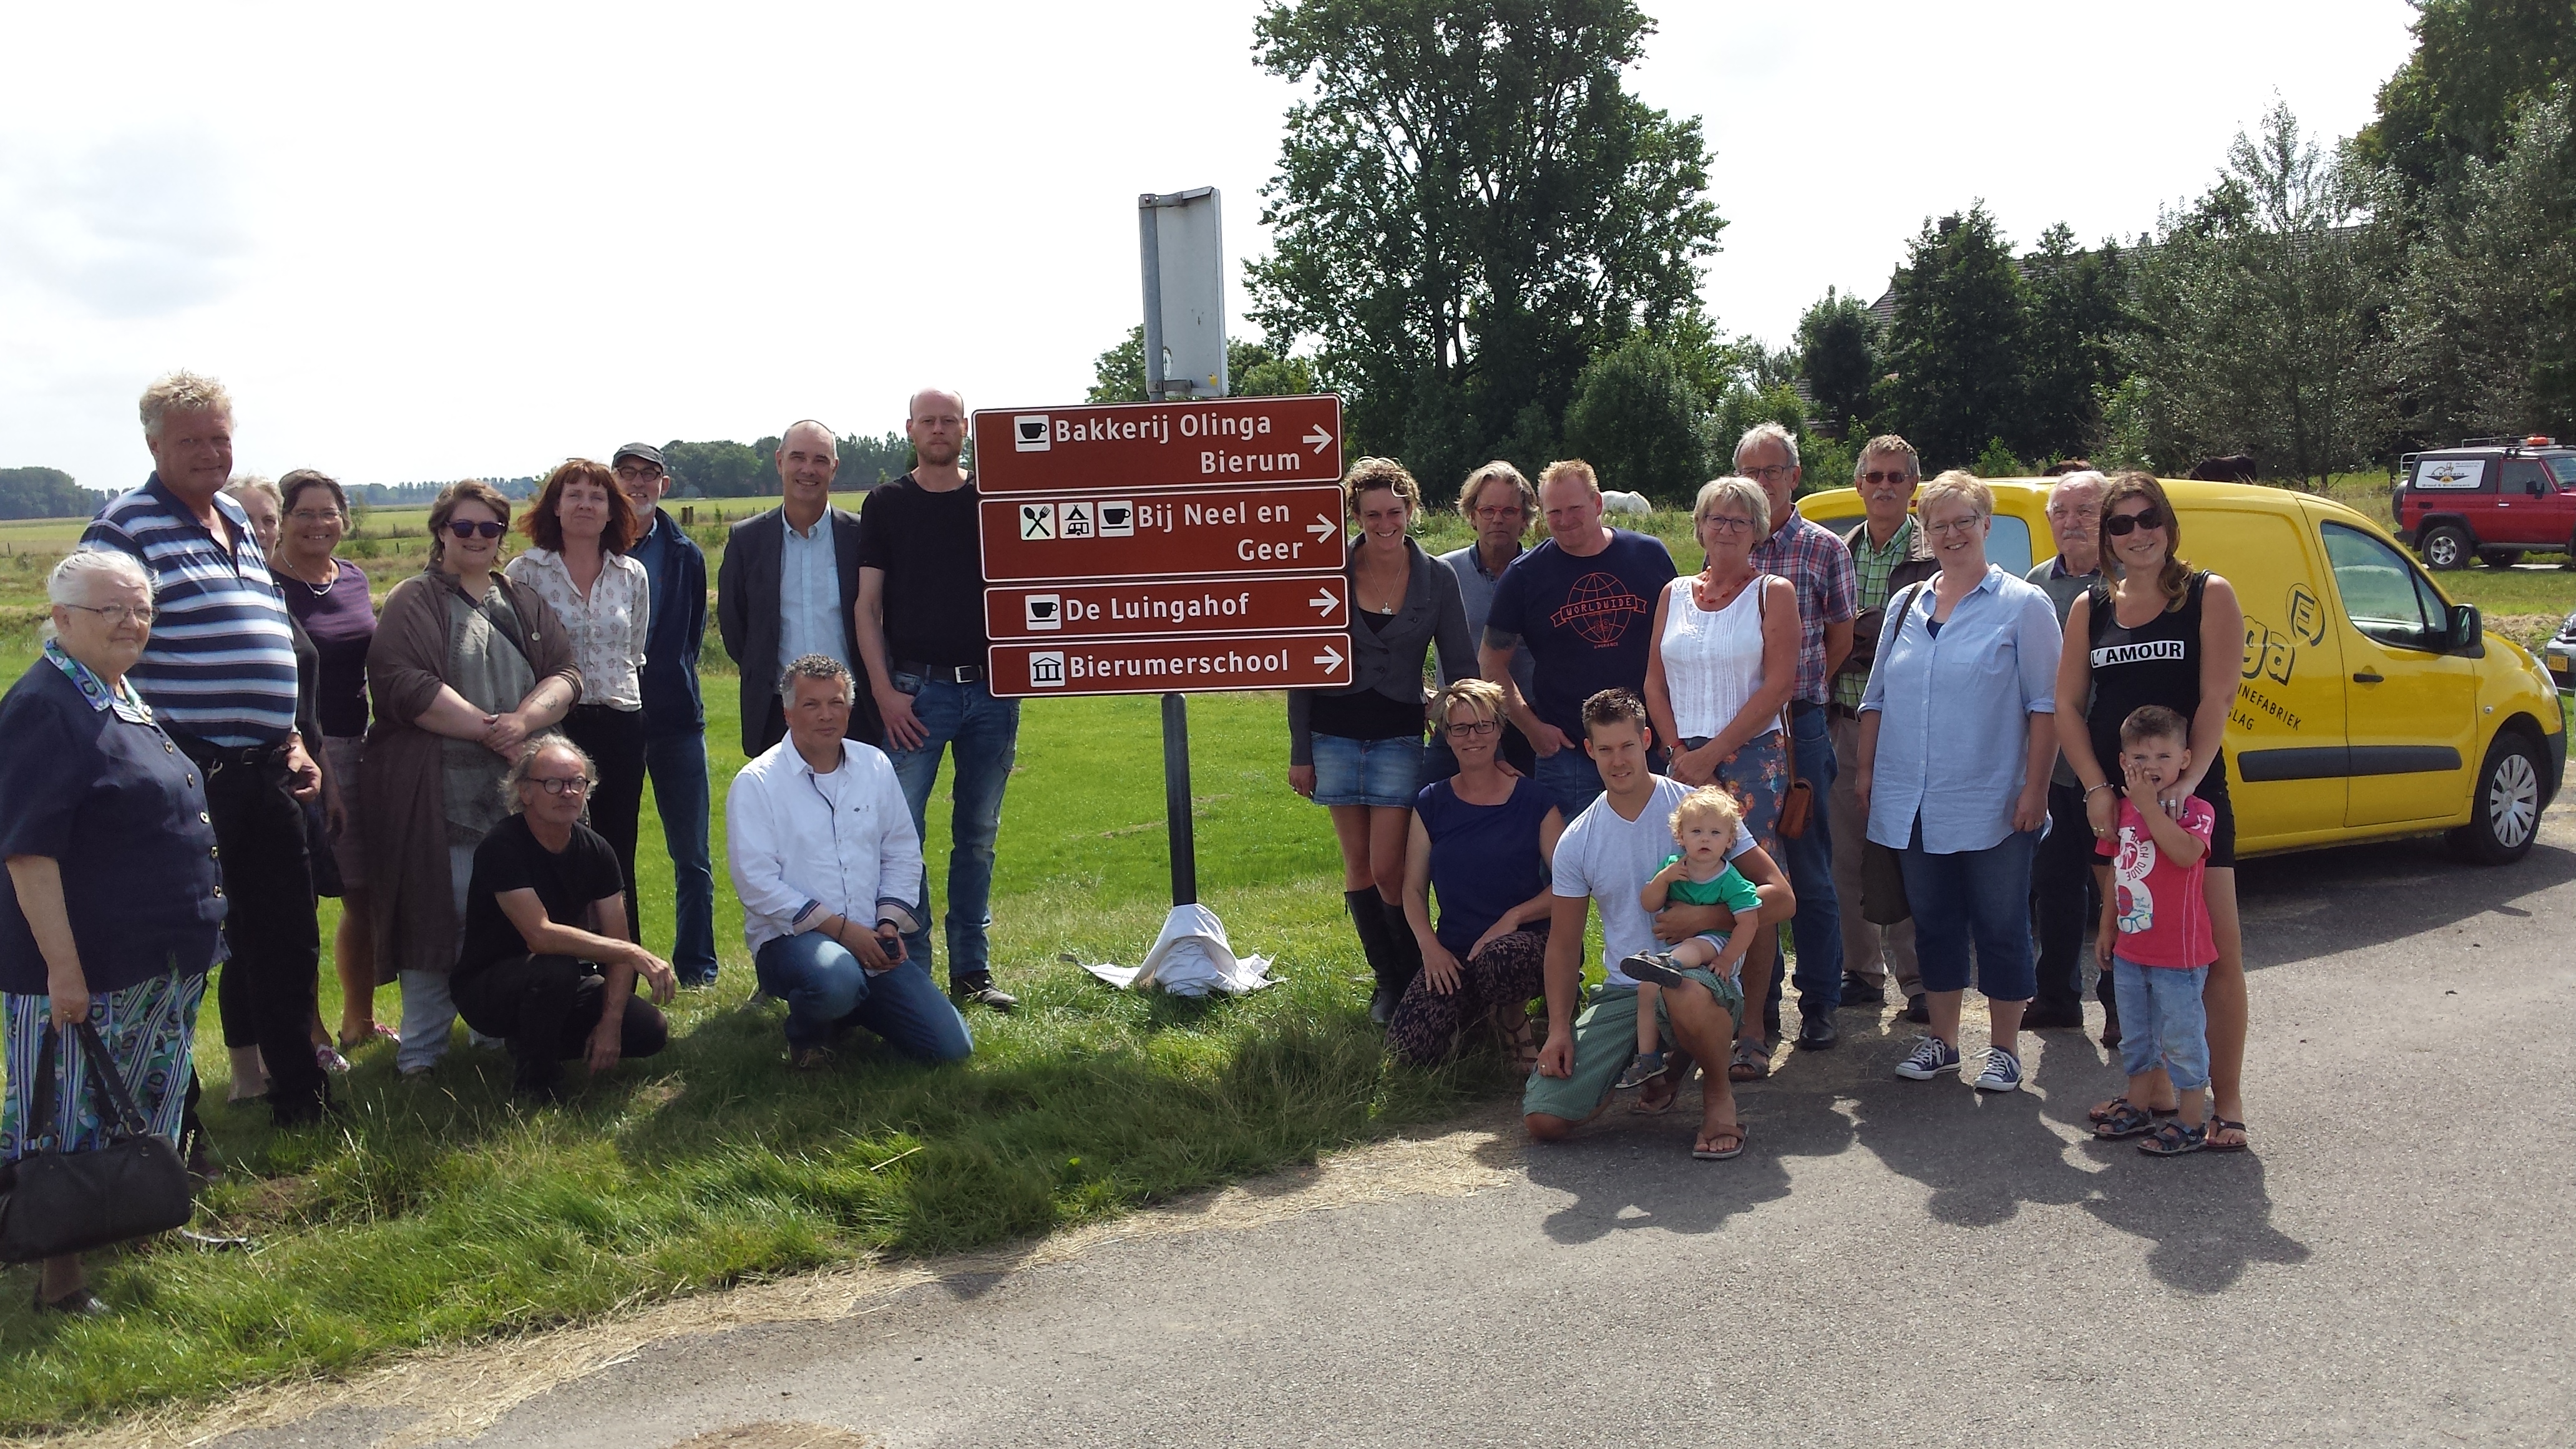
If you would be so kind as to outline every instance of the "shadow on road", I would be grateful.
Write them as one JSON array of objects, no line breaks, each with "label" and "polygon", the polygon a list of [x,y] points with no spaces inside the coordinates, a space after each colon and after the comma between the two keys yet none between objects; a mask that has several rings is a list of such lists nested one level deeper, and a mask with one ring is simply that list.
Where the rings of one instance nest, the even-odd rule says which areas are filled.
[{"label": "shadow on road", "polygon": [[[2576,851],[2544,838],[2521,862],[2500,868],[2468,864],[2449,852],[2435,837],[2352,846],[2243,861],[2238,867],[2238,887],[2248,969],[2255,970],[2343,952],[2388,945],[2458,925],[2486,913],[2529,915],[2516,901],[2576,879]],[[2552,810],[2551,824],[2567,823],[2568,809]]]}]

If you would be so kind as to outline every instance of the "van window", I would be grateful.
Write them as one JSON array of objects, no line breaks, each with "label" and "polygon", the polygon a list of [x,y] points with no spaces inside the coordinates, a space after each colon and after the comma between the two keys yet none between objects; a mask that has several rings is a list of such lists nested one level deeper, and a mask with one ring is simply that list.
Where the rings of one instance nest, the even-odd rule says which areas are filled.
[{"label": "van window", "polygon": [[2559,486],[2563,489],[2576,490],[2576,455],[2561,455],[2548,459],[2548,464]]},{"label": "van window", "polygon": [[2544,496],[2552,491],[2546,472],[2538,460],[2525,458],[2505,460],[2503,487],[2506,494]]},{"label": "van window", "polygon": [[2025,577],[2033,566],[2031,533],[2027,522],[2018,516],[1994,514],[1986,549],[1988,562],[2016,578]]},{"label": "van window", "polygon": [[2344,610],[2357,630],[2367,637],[2394,647],[2424,649],[2444,621],[2437,595],[2401,555],[2375,537],[2348,526],[2329,522],[2323,525],[2323,539]]}]

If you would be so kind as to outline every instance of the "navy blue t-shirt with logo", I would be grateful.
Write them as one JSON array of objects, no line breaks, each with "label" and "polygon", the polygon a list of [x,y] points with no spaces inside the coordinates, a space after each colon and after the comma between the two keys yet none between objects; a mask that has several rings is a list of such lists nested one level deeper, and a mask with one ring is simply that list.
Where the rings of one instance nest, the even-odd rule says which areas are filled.
[{"label": "navy blue t-shirt with logo", "polygon": [[1579,742],[1583,737],[1580,713],[1584,699],[1615,686],[1643,693],[1655,600],[1678,571],[1665,545],[1654,537],[1616,528],[1609,543],[1601,552],[1579,558],[1564,551],[1550,538],[1511,563],[1496,587],[1487,630],[1517,636],[1530,645],[1535,665],[1535,697],[1529,702],[1537,716]]}]

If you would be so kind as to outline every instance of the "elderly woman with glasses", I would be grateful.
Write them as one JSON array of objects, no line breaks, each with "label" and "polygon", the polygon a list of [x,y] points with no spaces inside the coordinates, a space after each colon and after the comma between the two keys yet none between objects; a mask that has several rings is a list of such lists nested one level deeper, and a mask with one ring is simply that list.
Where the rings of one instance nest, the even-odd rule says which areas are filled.
[{"label": "elderly woman with glasses", "polygon": [[[6,884],[0,887],[0,1021],[5,1021],[6,1096],[0,1099],[0,1165],[38,1150],[82,1151],[106,1145],[107,1132],[86,1079],[91,1066],[69,1032],[82,1021],[95,1026],[149,1128],[177,1142],[190,1089],[193,1026],[209,972],[220,953],[226,909],[203,775],[163,730],[125,676],[146,647],[154,616],[152,582],[129,554],[103,550],[72,553],[49,576],[50,636],[40,656],[0,703],[0,856],[6,856]],[[101,1313],[76,1255],[44,1261],[34,1300],[38,1312]],[[55,1034],[56,1114],[49,1131],[37,1135],[33,1118],[43,1043]]]},{"label": "elderly woman with glasses", "polygon": [[[594,1077],[624,1058],[650,1057],[667,1043],[667,1025],[654,1003],[669,1003],[676,984],[669,964],[634,942],[629,923],[624,872],[611,843],[581,820],[597,779],[595,764],[579,747],[550,734],[528,745],[508,770],[501,789],[511,813],[482,838],[473,856],[462,945],[452,978],[453,998],[470,1026],[506,1042],[515,1064],[514,1093],[526,1102],[554,1101],[562,1060],[583,1058]],[[652,1002],[635,995],[637,981],[646,983]]]},{"label": "elderly woman with glasses", "polygon": [[1941,570],[1890,599],[1862,705],[1857,789],[1873,843],[1899,852],[1931,1028],[1895,1073],[1922,1081],[1960,1068],[1959,1028],[1964,990],[1973,980],[1989,1001],[1990,1045],[1973,1086],[1982,1091],[2017,1091],[2023,1079],[2016,1034],[2036,985],[2030,925],[2030,870],[2039,830],[2047,818],[2047,786],[2059,736],[2055,727],[2060,633],[2047,593],[1987,562],[1985,544],[1993,514],[1992,493],[1977,477],[1954,469],[1922,486],[1916,511]]},{"label": "elderly woman with glasses", "polygon": [[[1746,477],[1712,480],[1700,490],[1694,509],[1694,528],[1707,559],[1702,572],[1672,580],[1657,601],[1643,692],[1654,730],[1675,745],[1666,773],[1689,786],[1720,785],[1738,798],[1745,831],[1762,850],[1780,858],[1779,820],[1791,770],[1784,712],[1795,681],[1802,629],[1796,590],[1791,581],[1756,569],[1750,557],[1753,546],[1771,533],[1770,499],[1763,487]],[[1746,1004],[1729,1073],[1735,1081],[1768,1075],[1762,1008],[1770,989],[1777,950],[1776,932],[1759,932],[1741,968]],[[1695,925],[1669,939],[1686,939],[1704,927]]]},{"label": "elderly woman with glasses", "polygon": [[430,564],[389,593],[366,661],[375,717],[363,755],[364,831],[377,976],[402,982],[403,1017],[397,1063],[406,1076],[425,1072],[444,1055],[457,1011],[450,991],[475,847],[509,814],[500,783],[529,740],[559,724],[582,692],[570,641],[554,612],[534,591],[501,575],[498,555],[512,515],[508,500],[487,483],[468,479],[444,490],[432,508]]}]

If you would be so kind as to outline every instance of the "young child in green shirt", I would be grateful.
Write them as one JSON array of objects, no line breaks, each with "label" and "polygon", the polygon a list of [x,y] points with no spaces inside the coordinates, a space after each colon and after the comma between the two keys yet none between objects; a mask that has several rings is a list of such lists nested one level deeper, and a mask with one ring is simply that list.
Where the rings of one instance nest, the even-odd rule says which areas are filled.
[{"label": "young child in green shirt", "polygon": [[1638,982],[1638,1051],[1614,1087],[1631,1089],[1662,1075],[1667,1068],[1660,1037],[1659,990],[1687,979],[1685,972],[1702,969],[1729,980],[1736,978],[1754,937],[1761,904],[1757,889],[1728,862],[1728,853],[1742,829],[1741,803],[1726,789],[1713,785],[1694,790],[1676,807],[1671,822],[1678,850],[1641,890],[1641,904],[1651,915],[1670,903],[1725,906],[1738,915],[1739,928],[1723,934],[1705,933],[1676,944],[1669,952],[1639,953],[1621,962],[1621,971]]}]

